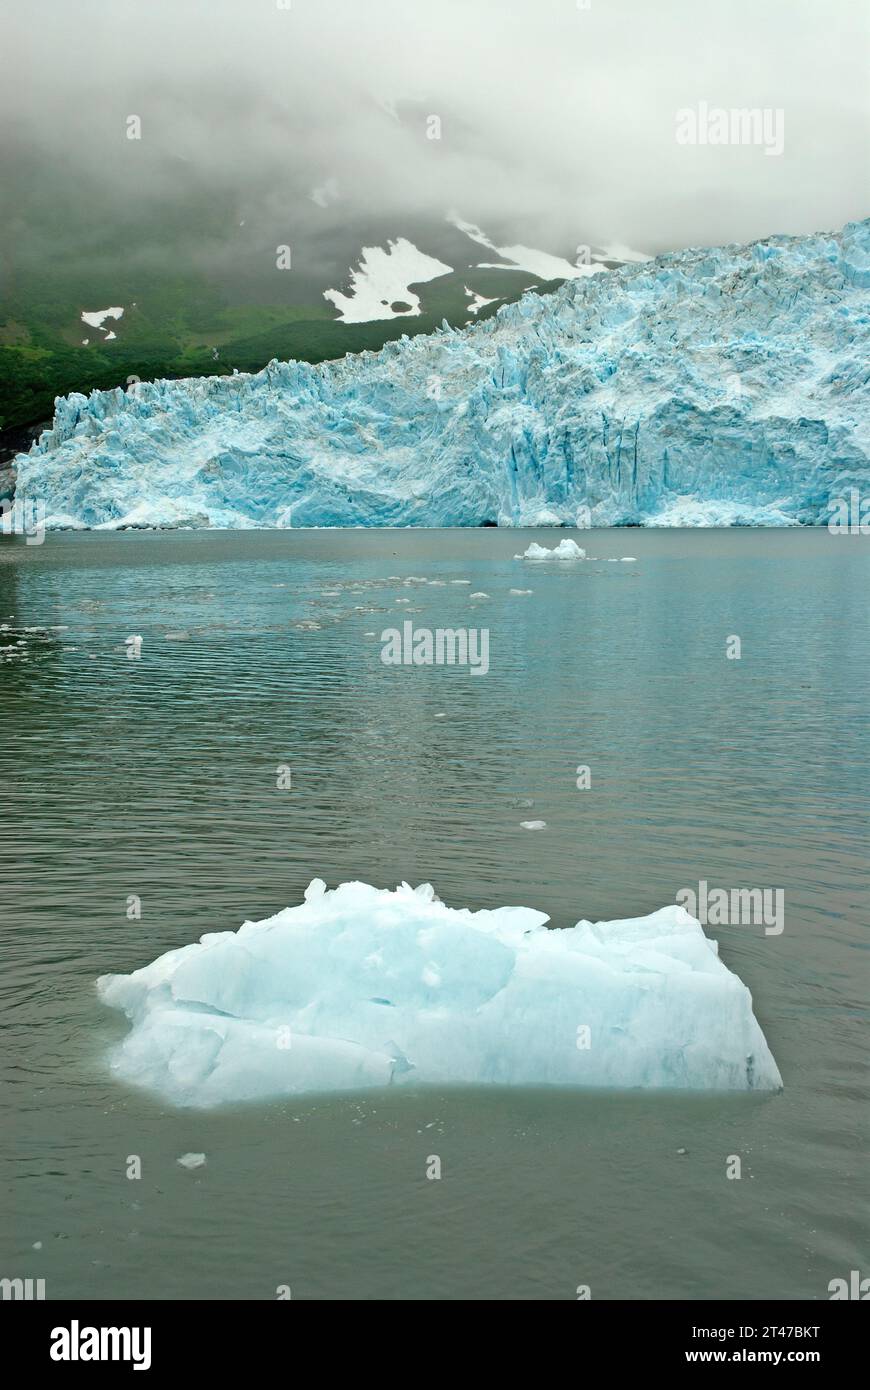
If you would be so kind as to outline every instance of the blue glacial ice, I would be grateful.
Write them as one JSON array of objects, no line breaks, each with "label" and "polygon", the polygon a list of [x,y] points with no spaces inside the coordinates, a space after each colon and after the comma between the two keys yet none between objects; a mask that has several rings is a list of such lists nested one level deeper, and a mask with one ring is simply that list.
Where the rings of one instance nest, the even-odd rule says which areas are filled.
[{"label": "blue glacial ice", "polygon": [[18,492],[44,502],[50,525],[116,528],[124,526],[261,527],[356,526],[822,524],[837,498],[870,491],[870,221],[848,224],[842,232],[683,252],[565,283],[548,297],[530,293],[483,323],[409,338],[323,365],[274,361],[259,373],[150,383],[58,399],[53,427],[17,462]]},{"label": "blue glacial ice", "polygon": [[207,934],[199,942],[171,951],[131,974],[102,976],[97,987],[104,1002],[126,1013],[133,1026],[111,1057],[116,1076],[182,1105],[207,1106],[248,1099],[398,1085],[500,1084],[733,1091],[779,1089],[781,1076],[753,1012],[750,990],[724,965],[696,919],[680,906],[670,905],[646,917],[550,930],[544,913],[520,906],[475,912],[447,908],[427,885],[387,891],[349,882],[332,891],[314,879],[302,904],[240,929]]}]

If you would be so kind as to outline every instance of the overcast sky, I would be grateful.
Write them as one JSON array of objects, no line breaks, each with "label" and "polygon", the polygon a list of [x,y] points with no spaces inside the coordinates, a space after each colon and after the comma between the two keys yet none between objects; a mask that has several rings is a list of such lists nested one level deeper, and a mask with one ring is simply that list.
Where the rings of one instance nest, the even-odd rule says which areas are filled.
[{"label": "overcast sky", "polygon": [[[289,0],[171,0],[2,0],[2,47],[6,55],[0,102],[8,143],[117,190],[176,197],[185,186],[272,190],[279,201],[331,180],[341,199],[335,213],[353,218],[362,207],[443,217],[450,208],[488,228],[558,250],[580,241],[618,241],[647,251],[831,228],[870,212],[867,75],[870,56],[870,6],[862,0],[592,0],[588,11],[564,0]],[[675,140],[675,112],[702,102],[721,107],[783,108],[785,153],[771,158],[760,147],[684,146]],[[140,145],[126,140],[125,119],[134,113],[143,119]],[[441,140],[426,139],[429,115],[441,117]]]}]

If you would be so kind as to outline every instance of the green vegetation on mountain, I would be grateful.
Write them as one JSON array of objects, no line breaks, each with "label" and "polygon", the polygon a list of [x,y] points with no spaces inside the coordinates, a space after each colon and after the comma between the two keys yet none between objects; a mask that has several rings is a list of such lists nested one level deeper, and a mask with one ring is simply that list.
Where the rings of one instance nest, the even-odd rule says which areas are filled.
[{"label": "green vegetation on mountain", "polygon": [[[260,370],[271,358],[321,361],[380,346],[407,333],[431,332],[446,320],[459,327],[470,321],[465,285],[470,273],[462,270],[415,288],[424,310],[420,315],[353,325],[338,322],[328,301],[295,304],[229,303],[206,278],[137,272],[119,280],[117,264],[107,274],[93,269],[84,280],[79,273],[24,274],[4,296],[0,321],[0,429],[49,420],[56,396],[127,384],[130,376],[145,380]],[[479,311],[482,319],[538,281],[523,271],[473,270],[473,290],[497,301]],[[120,321],[106,320],[104,327],[116,333],[114,341],[81,321],[81,310],[93,311],[116,305],[125,308]]]}]

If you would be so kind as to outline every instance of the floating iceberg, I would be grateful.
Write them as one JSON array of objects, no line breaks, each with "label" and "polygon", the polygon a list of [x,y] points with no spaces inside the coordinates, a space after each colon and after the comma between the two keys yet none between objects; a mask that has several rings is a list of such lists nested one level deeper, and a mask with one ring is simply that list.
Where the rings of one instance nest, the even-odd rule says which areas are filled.
[{"label": "floating iceberg", "polygon": [[534,542],[530,544],[522,556],[514,558],[522,558],[536,560],[573,560],[586,558],[586,552],[571,539],[565,537],[558,545],[551,549],[542,546]]},{"label": "floating iceberg", "polygon": [[203,936],[199,943],[173,950],[130,975],[103,975],[97,985],[103,1001],[127,1014],[133,1027],[112,1058],[116,1075],[183,1105],[206,1106],[247,1099],[395,1085],[509,1084],[714,1090],[773,1090],[782,1086],[778,1069],[754,1015],[749,990],[718,958],[717,948],[683,907],[673,905],[641,918],[549,930],[545,913],[518,906],[475,912],[443,906],[429,885],[384,892],[361,883],[346,883],[331,892],[317,879],[306,890],[304,903],[266,920]]},{"label": "floating iceberg", "polygon": [[388,343],[383,349],[317,365],[273,362],[259,373],[149,383],[57,399],[54,426],[16,463],[18,492],[43,502],[48,526],[125,527],[159,526],[224,527],[561,525],[705,525],[822,525],[838,498],[870,489],[870,221],[827,234],[684,252],[567,282],[550,295],[527,294],[482,323]]}]

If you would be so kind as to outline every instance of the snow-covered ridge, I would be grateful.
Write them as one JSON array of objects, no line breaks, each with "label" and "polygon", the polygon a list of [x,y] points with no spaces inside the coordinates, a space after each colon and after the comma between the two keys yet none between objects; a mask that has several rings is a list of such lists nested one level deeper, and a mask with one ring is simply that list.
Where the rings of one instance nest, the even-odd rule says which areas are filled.
[{"label": "snow-covered ridge", "polygon": [[600,525],[819,524],[851,486],[870,494],[870,221],[840,232],[681,253],[568,282],[551,295],[528,294],[482,323],[390,343],[381,349],[318,365],[273,362],[258,374],[155,383],[58,399],[54,425],[18,463],[18,491],[43,500],[50,525],[178,525],[234,527],[533,524]]},{"label": "snow-covered ridge", "polygon": [[750,991],[719,959],[716,946],[684,908],[674,905],[641,918],[548,930],[546,914],[518,906],[475,912],[449,909],[427,885],[382,891],[361,883],[346,883],[329,893],[321,879],[312,881],[301,904],[234,932],[209,933],[197,943],[169,952],[131,975],[103,976],[97,985],[104,1002],[127,1013],[133,1027],[112,1058],[119,1078],[155,1091],[176,1103],[203,1106],[261,1097],[406,1084],[510,1084],[705,1090],[770,1091],[782,1086],[780,1074],[752,1010]]}]

